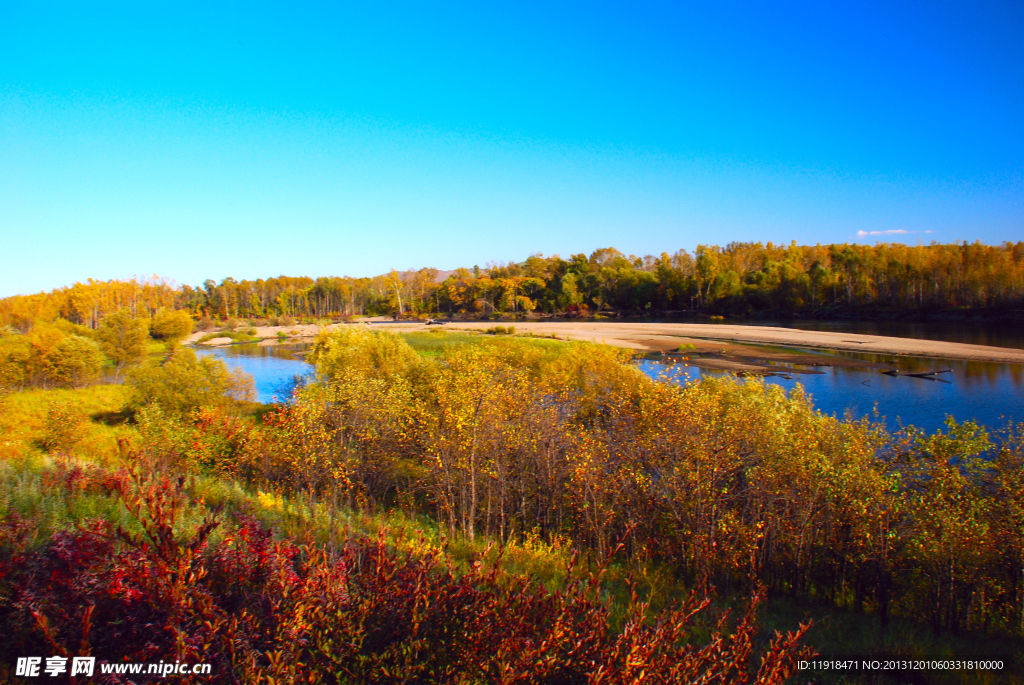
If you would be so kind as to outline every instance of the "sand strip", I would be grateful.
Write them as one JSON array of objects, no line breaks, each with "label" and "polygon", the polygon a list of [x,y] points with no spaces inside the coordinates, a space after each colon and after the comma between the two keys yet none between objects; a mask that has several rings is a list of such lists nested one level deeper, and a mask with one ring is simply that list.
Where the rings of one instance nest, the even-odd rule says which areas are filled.
[{"label": "sand strip", "polygon": [[[514,322],[516,333],[554,334],[561,338],[584,340],[649,351],[674,350],[689,343],[699,348],[721,341],[750,344],[883,354],[1011,363],[1024,363],[1024,350],[928,340],[821,331],[811,331],[788,328],[718,324],[629,323],[606,322]],[[483,330],[496,324],[488,322],[453,322],[448,328]]]},{"label": "sand strip", "polygon": [[[822,331],[811,331],[780,327],[732,325],[728,324],[577,322],[497,321],[453,321],[444,326],[443,330],[485,330],[496,325],[514,325],[516,332],[596,342],[648,352],[670,352],[689,345],[698,354],[737,352],[729,343],[828,350],[840,350],[866,353],[1011,363],[1024,363],[1024,350],[928,340]],[[259,338],[273,338],[280,330],[294,338],[311,338],[323,329],[313,324],[287,327],[261,327],[255,332]],[[432,330],[421,322],[391,322],[379,320],[372,323],[372,327],[402,332]],[[744,356],[765,357],[766,352],[749,350]],[[190,336],[189,342],[197,341],[204,334],[196,333]],[[352,324],[335,324],[327,328],[332,329]]]}]

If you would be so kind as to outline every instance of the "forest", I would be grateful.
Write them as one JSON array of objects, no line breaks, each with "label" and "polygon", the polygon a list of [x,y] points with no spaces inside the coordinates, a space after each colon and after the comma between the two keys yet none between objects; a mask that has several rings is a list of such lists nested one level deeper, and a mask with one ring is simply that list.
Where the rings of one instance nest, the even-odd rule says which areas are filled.
[{"label": "forest", "polygon": [[107,314],[126,308],[136,317],[151,318],[163,309],[187,311],[197,320],[296,318],[301,319],[345,318],[360,315],[421,316],[634,315],[695,316],[699,315],[836,317],[843,316],[914,317],[974,314],[1018,318],[1024,305],[1024,241],[994,246],[967,243],[908,246],[900,244],[807,246],[733,242],[724,247],[699,245],[693,255],[685,250],[648,257],[626,256],[611,247],[569,257],[533,255],[522,261],[441,272],[433,268],[388,273],[369,278],[331,277],[280,277],[251,280],[208,280],[200,286],[180,285],[158,279],[78,283],[46,293],[0,299],[0,324],[26,330],[34,320],[63,320],[95,329]]}]

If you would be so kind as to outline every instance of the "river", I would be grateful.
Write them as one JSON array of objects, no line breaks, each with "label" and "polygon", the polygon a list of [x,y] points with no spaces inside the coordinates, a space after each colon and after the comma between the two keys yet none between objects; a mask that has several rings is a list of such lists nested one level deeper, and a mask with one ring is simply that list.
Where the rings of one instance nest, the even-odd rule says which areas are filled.
[{"label": "river", "polygon": [[[901,376],[888,376],[872,368],[851,368],[843,366],[805,367],[777,363],[779,374],[764,380],[790,390],[800,383],[809,394],[815,407],[828,415],[861,417],[867,415],[885,422],[892,431],[902,425],[913,425],[931,432],[943,427],[947,414],[959,421],[972,420],[993,429],[1003,428],[1009,421],[1024,422],[1024,365],[920,358],[900,358]],[[309,376],[312,368],[296,354],[309,346],[298,343],[282,345],[236,345],[211,349],[197,349],[198,354],[215,356],[253,376],[261,403],[284,401],[294,377]],[[1024,348],[1024,332],[1014,328],[979,325],[853,321],[849,322],[777,322],[770,325],[861,334],[919,338]],[[667,373],[675,382],[699,381],[702,377],[725,374],[680,362],[643,359],[636,362],[643,371],[655,378]],[[830,355],[874,362],[891,361],[892,357],[845,352],[815,352],[827,361]],[[906,372],[944,370],[951,370],[932,379],[907,376]]]},{"label": "river", "polygon": [[[933,359],[902,359],[903,376],[889,376],[871,368],[827,367],[806,367],[778,364],[780,374],[766,378],[765,382],[779,385],[790,391],[799,383],[811,397],[814,407],[827,414],[860,418],[866,415],[884,422],[891,431],[903,425],[911,425],[932,432],[943,427],[947,414],[959,421],[971,420],[990,428],[1003,428],[1009,420],[1024,421],[1024,365]],[[675,382],[697,381],[706,376],[722,376],[725,372],[703,369],[683,363],[674,364],[651,360],[641,360],[637,363],[649,376],[656,377],[663,374]],[[933,378],[922,378],[905,375],[907,371],[934,371],[951,369]],[[830,353],[870,361],[886,361],[873,355]],[[796,373],[792,371],[807,371],[811,373]]]}]

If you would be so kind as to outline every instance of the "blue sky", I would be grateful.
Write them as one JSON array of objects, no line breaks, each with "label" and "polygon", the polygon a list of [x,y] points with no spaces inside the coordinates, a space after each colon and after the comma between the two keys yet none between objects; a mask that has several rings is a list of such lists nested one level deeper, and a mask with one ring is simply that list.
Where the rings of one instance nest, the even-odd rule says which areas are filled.
[{"label": "blue sky", "polygon": [[0,296],[39,291],[83,280],[158,275],[183,283],[279,275],[372,275],[392,268],[453,267],[523,259],[533,252],[568,254],[610,245],[639,255],[739,240],[789,242],[1024,240],[1024,3],[531,3],[400,4],[202,3],[62,4],[8,0],[0,5]]}]

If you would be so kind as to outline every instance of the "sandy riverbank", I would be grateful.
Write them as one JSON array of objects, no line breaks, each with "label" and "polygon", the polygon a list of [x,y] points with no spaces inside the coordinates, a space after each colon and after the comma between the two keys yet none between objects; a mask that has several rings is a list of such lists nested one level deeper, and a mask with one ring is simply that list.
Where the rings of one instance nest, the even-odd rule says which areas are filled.
[{"label": "sandy riverbank", "polygon": [[[840,350],[884,355],[939,358],[1008,363],[1024,363],[1024,350],[928,340],[773,327],[714,324],[519,321],[514,323],[498,322],[504,325],[514,325],[517,332],[569,339],[585,340],[649,352],[674,352],[683,347],[703,357],[702,366],[735,370],[752,369],[761,366],[752,359],[765,359],[811,365],[822,361],[819,355],[802,355],[797,351],[774,350],[763,347],[803,348],[813,350]],[[271,342],[281,332],[292,338],[311,339],[323,329],[316,325],[298,325],[287,327],[259,327],[255,336]],[[392,322],[382,318],[369,322],[331,325],[330,329],[348,325],[368,325],[398,332],[431,330],[421,322]],[[457,321],[446,324],[445,330],[484,330],[498,324],[491,322],[472,322]],[[188,340],[194,343],[205,334],[196,332]],[[231,339],[219,338],[211,343],[229,344]]]},{"label": "sandy riverbank", "polygon": [[[773,327],[714,324],[583,322],[523,322],[514,324],[517,331],[599,342],[646,351],[671,351],[691,343],[698,350],[716,347],[718,341],[753,345],[847,351],[878,354],[1014,363],[1024,363],[1024,350],[928,340]],[[449,324],[451,328],[470,329],[485,329],[493,325],[485,322],[460,322]]]}]

